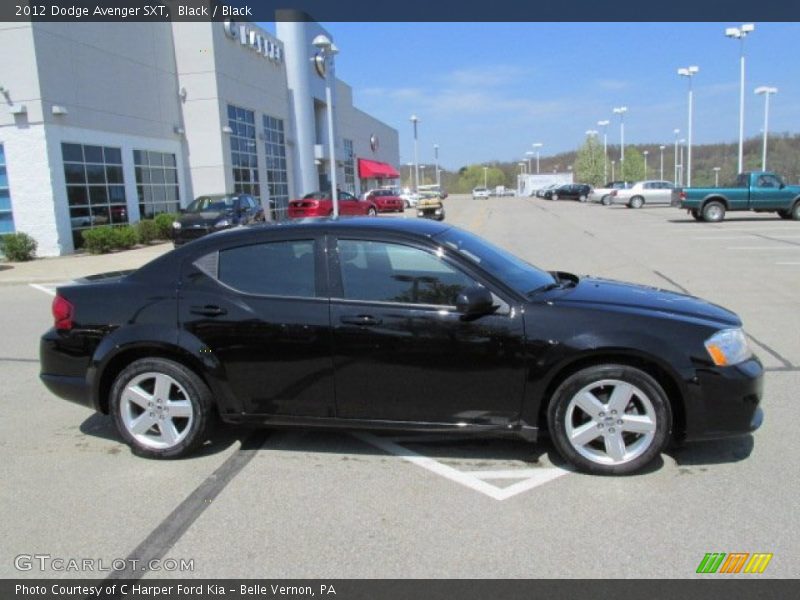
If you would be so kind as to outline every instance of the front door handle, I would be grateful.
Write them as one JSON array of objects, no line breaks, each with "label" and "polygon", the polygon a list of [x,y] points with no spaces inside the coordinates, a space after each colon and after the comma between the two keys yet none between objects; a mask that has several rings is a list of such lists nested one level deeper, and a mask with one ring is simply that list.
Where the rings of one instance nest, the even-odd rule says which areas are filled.
[{"label": "front door handle", "polygon": [[366,327],[378,325],[382,323],[382,320],[371,315],[346,315],[340,317],[340,323]]},{"label": "front door handle", "polygon": [[221,316],[227,314],[227,310],[224,309],[218,306],[210,305],[203,306],[192,306],[189,311],[193,314],[207,316]]}]

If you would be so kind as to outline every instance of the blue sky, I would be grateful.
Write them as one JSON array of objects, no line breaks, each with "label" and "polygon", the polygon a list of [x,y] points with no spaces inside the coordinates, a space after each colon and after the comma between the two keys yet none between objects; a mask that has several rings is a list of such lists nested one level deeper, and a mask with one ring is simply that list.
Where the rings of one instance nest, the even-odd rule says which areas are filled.
[{"label": "blue sky", "polygon": [[[596,121],[609,118],[608,143],[619,143],[619,122],[610,109],[625,104],[625,143],[673,143],[675,127],[686,133],[688,83],[676,73],[677,68],[697,64],[701,71],[694,79],[694,139],[696,143],[738,140],[739,42],[724,37],[724,29],[740,23],[324,23],[340,49],[337,59],[337,76],[353,86],[355,105],[399,130],[401,162],[413,160],[410,114],[419,115],[420,162],[432,162],[434,144],[440,145],[440,161],[446,169],[493,160],[520,160],[535,141],[543,143],[542,156],[575,148],[582,143],[587,129],[598,129]],[[779,87],[779,93],[770,99],[770,132],[800,132],[800,81],[797,60],[800,23],[756,23],[756,30],[746,40],[745,136],[760,135],[763,126],[764,100],[752,92],[759,84]]]}]

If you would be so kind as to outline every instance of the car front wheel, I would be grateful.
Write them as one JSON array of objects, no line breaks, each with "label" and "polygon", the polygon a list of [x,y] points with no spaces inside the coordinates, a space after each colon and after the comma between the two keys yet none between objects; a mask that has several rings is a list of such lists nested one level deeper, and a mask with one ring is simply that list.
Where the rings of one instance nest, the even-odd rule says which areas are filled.
[{"label": "car front wheel", "polygon": [[605,206],[607,206],[611,204],[611,197],[608,195],[606,195],[601,198],[601,204]]},{"label": "car front wheel", "polygon": [[580,195],[578,199],[580,203],[581,202],[586,202],[587,200],[587,196],[585,195]]},{"label": "car front wheel", "polygon": [[150,458],[176,458],[187,454],[207,439],[214,416],[212,394],[203,380],[192,371],[179,363],[164,358],[145,358],[133,362],[117,376],[111,389],[110,410],[118,430],[124,441],[130,445],[135,454]]},{"label": "car front wheel", "polygon": [[653,377],[639,369],[625,365],[606,364],[588,367],[568,377],[555,391],[548,408],[548,424],[555,447],[565,459],[581,471],[597,474],[628,474],[639,470],[657,457],[667,444],[671,425],[671,413],[668,399],[662,387]]},{"label": "car front wheel", "polygon": [[633,196],[629,202],[629,207],[632,208],[637,209],[641,208],[644,204],[644,200],[645,199],[640,196]]},{"label": "car front wheel", "polygon": [[373,217],[377,215],[377,212],[375,208],[374,207],[370,207],[367,212],[367,215],[371,217]]}]

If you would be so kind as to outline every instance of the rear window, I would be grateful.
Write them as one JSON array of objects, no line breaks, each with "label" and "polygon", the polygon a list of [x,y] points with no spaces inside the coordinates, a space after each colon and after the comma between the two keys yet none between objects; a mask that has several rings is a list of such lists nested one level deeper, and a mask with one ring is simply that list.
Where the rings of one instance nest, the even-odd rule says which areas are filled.
[{"label": "rear window", "polygon": [[314,240],[296,240],[256,244],[226,249],[219,252],[217,279],[226,285],[240,292],[257,295],[301,297],[316,297],[314,247]]}]

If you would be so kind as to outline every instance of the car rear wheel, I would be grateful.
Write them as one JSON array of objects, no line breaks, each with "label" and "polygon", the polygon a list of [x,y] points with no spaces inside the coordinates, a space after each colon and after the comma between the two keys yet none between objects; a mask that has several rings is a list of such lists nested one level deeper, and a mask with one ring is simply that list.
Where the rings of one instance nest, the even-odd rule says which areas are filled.
[{"label": "car rear wheel", "polygon": [[643,197],[639,196],[635,196],[630,199],[628,206],[631,208],[638,209],[643,206],[645,202]]},{"label": "car rear wheel", "polygon": [[723,220],[725,215],[725,207],[720,201],[710,201],[702,208],[702,215],[704,220],[710,222],[719,222]]},{"label": "car rear wheel", "polygon": [[377,212],[375,208],[374,207],[370,207],[367,212],[367,215],[373,217],[377,215]]},{"label": "car rear wheel", "polygon": [[147,358],[135,361],[121,372],[115,380],[111,390],[110,409],[119,433],[135,454],[150,458],[175,458],[185,455],[207,439],[214,416],[212,394],[204,381],[192,371],[179,363],[164,358]]},{"label": "car rear wheel", "polygon": [[653,377],[639,369],[625,365],[606,364],[588,367],[568,377],[555,391],[548,409],[548,423],[554,444],[561,455],[579,470],[596,474],[627,474],[639,470],[657,457],[667,444],[671,425],[671,412],[668,399],[662,387]]},{"label": "car rear wheel", "polygon": [[587,196],[583,194],[580,194],[578,198],[579,202],[586,202],[587,200]]},{"label": "car rear wheel", "polygon": [[791,219],[796,220],[800,220],[800,201],[797,201],[791,210],[790,215]]},{"label": "car rear wheel", "polygon": [[559,198],[560,197],[556,194],[553,194],[551,197],[551,198],[553,201],[557,201]]},{"label": "car rear wheel", "polygon": [[601,198],[601,204],[605,206],[607,206],[611,204],[611,199],[610,195],[606,195]]}]

